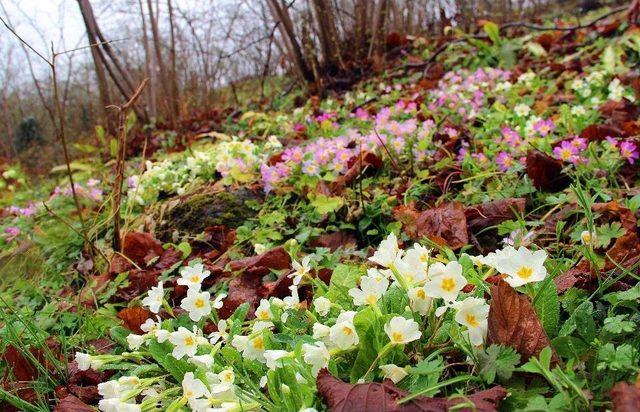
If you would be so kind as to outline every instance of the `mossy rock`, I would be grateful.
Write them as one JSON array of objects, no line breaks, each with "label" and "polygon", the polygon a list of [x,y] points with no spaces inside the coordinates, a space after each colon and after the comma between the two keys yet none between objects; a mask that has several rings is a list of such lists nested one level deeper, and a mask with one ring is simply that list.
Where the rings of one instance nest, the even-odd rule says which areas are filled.
[{"label": "mossy rock", "polygon": [[182,235],[186,234],[195,235],[201,233],[208,227],[222,225],[228,228],[236,228],[242,224],[248,219],[256,215],[258,211],[248,205],[247,201],[262,201],[261,197],[253,191],[244,187],[234,189],[207,191],[203,191],[179,197],[168,201],[168,206],[162,214],[161,221],[157,233],[160,239],[169,240],[175,231]]}]

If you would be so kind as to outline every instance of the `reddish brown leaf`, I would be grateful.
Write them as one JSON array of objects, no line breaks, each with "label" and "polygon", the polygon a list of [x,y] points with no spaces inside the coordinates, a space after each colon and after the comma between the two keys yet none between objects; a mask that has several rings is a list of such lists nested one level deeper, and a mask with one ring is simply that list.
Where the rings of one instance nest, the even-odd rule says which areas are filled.
[{"label": "reddish brown leaf", "polygon": [[467,226],[472,232],[476,232],[487,227],[494,226],[504,221],[512,219],[517,219],[518,216],[523,214],[525,209],[525,198],[507,198],[468,207],[464,210],[467,221]]},{"label": "reddish brown leaf", "polygon": [[129,274],[127,279],[129,283],[127,286],[119,288],[115,295],[122,301],[128,301],[146,292],[152,287],[157,285],[158,281],[158,277],[162,271],[153,269],[154,270],[132,270]]},{"label": "reddish brown leaf", "polygon": [[412,239],[416,239],[418,236],[417,231],[418,233],[417,221],[421,213],[415,209],[415,204],[412,204],[406,205],[400,205],[394,208],[393,212],[393,216],[395,220],[401,222],[403,231]]},{"label": "reddish brown leaf", "polygon": [[276,270],[288,269],[291,264],[291,260],[289,254],[285,251],[283,247],[276,247],[278,248],[271,249],[259,255],[253,256],[239,260],[233,261],[229,263],[231,271],[237,271],[253,267],[264,267]]},{"label": "reddish brown leaf", "polygon": [[258,291],[262,284],[262,277],[269,273],[269,269],[265,267],[253,267],[230,281],[228,287],[228,295],[223,302],[223,307],[217,311],[221,318],[225,319],[232,315],[235,310],[245,302],[250,304],[249,313],[251,316],[254,312],[259,298]]},{"label": "reddish brown leaf", "polygon": [[[604,269],[605,271],[612,270],[620,266],[625,267],[630,267],[640,259],[640,240],[635,231],[626,234],[617,239],[607,253],[608,258],[606,260]],[[636,267],[635,272],[639,271]]]},{"label": "reddish brown leaf", "polygon": [[97,385],[83,386],[75,384],[69,384],[67,387],[70,393],[77,397],[77,398],[83,402],[90,403],[94,403],[98,401],[100,397]]},{"label": "reddish brown leaf", "polygon": [[438,207],[426,210],[421,213],[416,222],[418,238],[428,237],[435,242],[446,245],[453,249],[457,249],[468,244],[467,221],[462,204],[455,202],[449,202]]},{"label": "reddish brown leaf", "polygon": [[[491,300],[488,318],[488,333],[487,344],[500,344],[513,347],[521,356],[524,362],[532,356],[538,356],[541,350],[551,346],[549,339],[537,315],[533,306],[527,297],[519,295],[509,284],[502,280],[496,285],[491,287]],[[553,350],[552,363],[558,362],[558,357]]]},{"label": "reddish brown leaf", "polygon": [[527,154],[526,163],[526,170],[527,174],[532,180],[535,187],[545,191],[556,192],[569,186],[571,180],[567,175],[562,172],[563,165],[560,161],[538,151],[531,151]]},{"label": "reddish brown leaf", "polygon": [[162,244],[149,233],[132,232],[125,235],[123,241],[123,248],[122,253],[138,265],[142,267],[146,266],[147,262],[154,258],[162,255],[164,251]]},{"label": "reddish brown leaf", "polygon": [[598,141],[603,140],[607,137],[618,137],[624,135],[624,132],[619,129],[610,126],[598,124],[591,124],[583,129],[580,135],[589,141]]},{"label": "reddish brown leaf", "polygon": [[133,332],[137,334],[142,334],[143,332],[139,327],[151,316],[151,312],[144,308],[139,306],[134,307],[125,308],[120,311],[117,316],[124,321],[124,326]]},{"label": "reddish brown leaf", "polygon": [[349,384],[335,378],[324,368],[319,374],[317,380],[317,388],[320,395],[324,400],[331,412],[374,412],[378,411],[391,412],[445,412],[456,405],[470,400],[475,406],[475,411],[486,412],[497,411],[500,401],[506,397],[507,393],[505,389],[499,386],[483,391],[474,393],[464,397],[440,398],[419,397],[399,405],[399,400],[410,394],[387,381],[383,383]]},{"label": "reddish brown leaf", "polygon": [[75,396],[73,395],[68,395],[62,399],[60,399],[53,412],[92,412],[96,410]]},{"label": "reddish brown leaf", "polygon": [[317,238],[312,241],[310,245],[313,247],[318,247],[329,248],[332,252],[340,248],[354,247],[357,245],[357,241],[355,237],[351,234],[344,231],[338,231],[330,233],[326,233]]},{"label": "reddish brown leaf", "polygon": [[611,389],[610,394],[614,412],[637,412],[640,406],[640,387],[623,382],[619,382]]}]

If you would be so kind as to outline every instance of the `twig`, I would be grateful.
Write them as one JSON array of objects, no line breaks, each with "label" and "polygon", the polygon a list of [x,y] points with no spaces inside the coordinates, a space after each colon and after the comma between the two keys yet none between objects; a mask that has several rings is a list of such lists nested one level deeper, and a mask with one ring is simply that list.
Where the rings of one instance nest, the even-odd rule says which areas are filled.
[{"label": "twig", "polygon": [[385,150],[390,159],[391,162],[393,167],[396,172],[396,173],[401,174],[401,172],[395,160],[391,154],[388,148],[378,133],[375,127],[373,127],[373,130],[376,136]]},{"label": "twig", "polygon": [[112,212],[114,228],[113,247],[116,252],[121,252],[120,217],[120,207],[122,191],[122,186],[124,178],[124,163],[126,155],[126,148],[127,126],[126,124],[128,111],[132,108],[135,103],[140,96],[149,79],[145,77],[132,96],[127,102],[120,106],[112,105],[107,107],[117,109],[119,113],[120,133],[118,137],[118,151],[116,163],[116,175],[113,186]]}]

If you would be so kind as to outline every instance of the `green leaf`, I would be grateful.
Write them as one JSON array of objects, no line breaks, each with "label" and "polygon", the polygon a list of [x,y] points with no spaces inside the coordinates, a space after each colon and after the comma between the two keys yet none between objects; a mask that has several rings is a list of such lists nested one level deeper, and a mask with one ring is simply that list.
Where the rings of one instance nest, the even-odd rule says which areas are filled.
[{"label": "green leaf", "polygon": [[500,39],[499,28],[497,24],[492,22],[488,22],[483,26],[484,30],[494,44],[498,44],[500,43]]},{"label": "green leaf", "polygon": [[322,194],[309,194],[310,204],[316,209],[319,214],[324,214],[336,211],[344,205],[344,200],[340,197],[328,197]]},{"label": "green leaf", "polygon": [[558,355],[564,358],[569,358],[578,357],[585,353],[589,349],[589,345],[581,339],[576,337],[570,336],[562,336],[557,338],[556,338],[551,341],[553,347],[555,348]]},{"label": "green leaf", "polygon": [[479,374],[489,385],[495,381],[496,376],[502,380],[506,380],[510,378],[516,366],[520,361],[520,356],[513,348],[494,344],[484,350],[477,353],[479,368]]},{"label": "green leaf", "polygon": [[325,297],[334,302],[339,303],[341,302],[351,304],[351,298],[348,294],[348,290],[357,286],[358,280],[362,274],[362,269],[358,266],[354,266],[342,264],[337,265],[332,274],[329,287]]},{"label": "green leaf", "polygon": [[159,364],[178,382],[182,382],[185,373],[192,372],[196,369],[196,366],[183,360],[178,360],[171,355],[173,347],[169,342],[158,343],[157,341],[152,341],[148,347],[150,353],[155,361]]},{"label": "green leaf", "polygon": [[555,284],[550,277],[548,279],[541,283],[536,293],[534,304],[534,308],[548,336],[555,336],[560,314],[560,305]]},{"label": "green leaf", "polygon": [[539,43],[535,42],[528,42],[524,45],[530,53],[536,57],[539,57],[546,56],[547,52],[546,51]]},{"label": "green leaf", "polygon": [[576,324],[576,330],[583,338],[588,343],[592,342],[596,336],[596,326],[593,317],[593,303],[588,301],[581,304],[576,310],[573,316],[575,320]]}]

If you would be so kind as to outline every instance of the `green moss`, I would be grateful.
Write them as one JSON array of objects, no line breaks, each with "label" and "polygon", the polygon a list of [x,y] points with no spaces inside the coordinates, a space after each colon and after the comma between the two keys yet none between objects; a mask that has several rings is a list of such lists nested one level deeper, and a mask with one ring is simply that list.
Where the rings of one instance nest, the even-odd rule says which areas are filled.
[{"label": "green moss", "polygon": [[258,196],[246,187],[233,190],[208,193],[200,193],[181,198],[179,203],[169,211],[165,217],[165,222],[160,231],[161,236],[164,237],[175,230],[185,233],[196,234],[203,232],[205,228],[212,226],[223,225],[229,228],[235,228],[241,225],[246,219],[255,216],[256,212],[244,202],[251,200],[259,200]]}]

